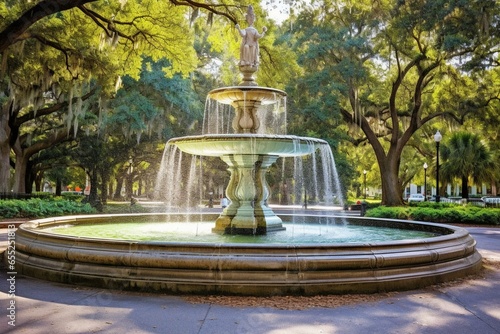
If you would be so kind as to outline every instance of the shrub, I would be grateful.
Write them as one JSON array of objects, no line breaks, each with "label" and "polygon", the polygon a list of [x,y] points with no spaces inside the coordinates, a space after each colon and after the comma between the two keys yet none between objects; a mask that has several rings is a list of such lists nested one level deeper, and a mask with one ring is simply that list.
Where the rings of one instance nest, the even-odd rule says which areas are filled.
[{"label": "shrub", "polygon": [[58,216],[68,214],[88,214],[95,213],[95,210],[88,204],[83,204],[78,202],[60,199],[52,199],[44,200],[37,198],[33,198],[28,200],[0,200],[0,217],[5,218],[39,218],[53,216]]},{"label": "shrub", "polygon": [[378,207],[371,209],[370,209],[366,212],[366,216],[369,217],[381,218],[400,219],[409,219],[409,208],[403,207],[394,207],[378,206]]},{"label": "shrub", "polygon": [[478,224],[495,225],[500,225],[500,209],[482,209],[475,213],[473,218],[474,222]]},{"label": "shrub", "polygon": [[473,206],[462,206],[452,205],[445,203],[435,203],[430,205],[426,204],[408,207],[386,207],[382,206],[377,208],[368,210],[365,216],[370,217],[397,219],[407,219],[411,220],[451,224],[455,224],[460,223],[465,224],[488,225],[500,225],[500,209],[485,208],[481,208]]}]

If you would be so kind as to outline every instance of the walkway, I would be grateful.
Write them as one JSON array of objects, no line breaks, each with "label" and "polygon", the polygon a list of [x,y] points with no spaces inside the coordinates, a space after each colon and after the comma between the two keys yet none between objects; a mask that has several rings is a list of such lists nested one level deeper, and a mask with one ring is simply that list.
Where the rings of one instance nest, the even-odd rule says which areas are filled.
[{"label": "walkway", "polygon": [[[275,298],[278,306],[289,306],[294,303],[295,309],[283,309],[259,306],[225,306],[229,304],[250,305],[273,302],[273,298],[223,297],[218,298],[198,297],[194,303],[193,298],[158,294],[137,293],[78,287],[48,282],[20,276],[15,276],[15,298],[10,298],[6,292],[11,288],[7,268],[0,268],[0,333],[118,333],[180,333],[184,334],[265,333],[271,334],[346,333],[411,333],[500,334],[500,228],[468,228],[478,243],[478,249],[485,259],[485,271],[479,275],[455,282],[413,291],[364,296],[323,296],[317,297]],[[15,328],[9,325],[9,302],[15,301]],[[305,308],[305,305],[320,305],[339,300],[342,305],[334,307],[319,307]],[[0,248],[5,247],[7,238],[7,229],[0,229]],[[344,302],[351,299],[351,303]]]}]

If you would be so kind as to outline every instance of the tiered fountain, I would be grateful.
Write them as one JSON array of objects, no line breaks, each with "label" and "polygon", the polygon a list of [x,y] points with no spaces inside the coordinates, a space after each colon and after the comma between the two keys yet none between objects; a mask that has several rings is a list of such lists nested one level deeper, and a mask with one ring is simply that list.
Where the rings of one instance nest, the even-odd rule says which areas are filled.
[{"label": "tiered fountain", "polygon": [[[269,190],[265,177],[266,170],[278,157],[299,156],[313,153],[318,147],[327,145],[323,140],[282,135],[269,135],[255,134],[260,124],[256,111],[259,106],[273,103],[286,94],[280,90],[258,86],[253,77],[258,67],[258,39],[262,36],[253,27],[253,11],[246,17],[250,27],[240,30],[242,37],[240,69],[243,74],[243,81],[240,86],[215,89],[209,96],[222,103],[231,104],[236,112],[232,123],[235,133],[223,135],[215,134],[172,139],[169,143],[188,153],[199,155],[221,157],[229,166],[231,177],[226,193],[232,203],[220,215],[198,214],[191,217],[189,213],[137,215],[109,215],[64,217],[36,220],[22,225],[16,233],[16,271],[20,274],[61,282],[125,289],[164,291],[179,293],[222,293],[252,295],[350,293],[373,292],[415,288],[460,277],[477,271],[481,266],[481,257],[475,247],[475,241],[465,229],[440,224],[356,217],[338,217],[326,215],[294,215],[294,219],[302,219],[305,223],[299,229],[319,231],[312,240],[301,239],[297,231],[277,241],[254,243],[269,235],[279,236],[290,231],[283,231],[285,223],[290,217],[276,215],[267,204]],[[135,236],[150,230],[155,237],[172,225],[168,221],[176,221],[182,235],[191,225],[200,226],[206,221],[215,222],[212,235],[223,238],[213,242],[198,238],[198,232],[187,242],[186,238],[173,240],[172,233],[163,239],[140,239]],[[364,239],[355,239],[342,244],[325,238],[343,233],[336,227],[349,228],[354,226],[361,229]],[[373,241],[373,231],[388,228],[391,235],[397,230],[402,236],[399,240]],[[128,234],[115,237],[100,234],[101,229],[119,233],[126,222],[144,220]],[[97,234],[79,235],[70,231],[58,232],[68,225],[75,227],[88,227]],[[233,234],[243,234],[244,241],[236,241]]]},{"label": "tiered fountain", "polygon": [[257,131],[261,123],[257,115],[258,108],[264,105],[277,103],[282,97],[286,95],[283,91],[271,88],[257,86],[252,75],[257,70],[258,64],[254,59],[250,64],[240,64],[240,69],[245,77],[240,85],[235,87],[227,87],[211,91],[208,97],[218,102],[234,106],[235,114],[232,123],[234,134],[227,134],[205,135],[170,139],[169,144],[174,145],[184,152],[195,155],[220,157],[229,167],[231,177],[225,193],[230,200],[230,204],[216,222],[214,232],[232,234],[265,234],[271,231],[283,230],[282,221],[266,203],[270,193],[265,177],[268,168],[280,157],[294,157],[312,154],[319,146],[328,144],[323,140],[293,136],[277,135],[256,135]]},{"label": "tiered fountain", "polygon": [[195,155],[220,157],[229,166],[231,177],[226,192],[230,204],[216,221],[214,232],[230,234],[265,234],[269,232],[283,230],[282,221],[267,204],[270,191],[265,178],[267,170],[280,157],[293,157],[310,155],[322,145],[328,145],[324,140],[313,138],[279,135],[256,135],[261,123],[257,111],[262,106],[275,104],[286,96],[285,92],[277,89],[258,86],[254,78],[259,66],[259,48],[258,39],[262,37],[267,29],[261,34],[253,27],[254,17],[251,5],[247,14],[248,27],[244,29],[237,28],[243,38],[241,45],[239,66],[243,79],[239,86],[218,88],[209,92],[208,98],[223,104],[230,105],[234,108],[234,117],[232,121],[233,134],[222,134],[185,137],[171,139],[167,144],[177,146],[181,151]]}]

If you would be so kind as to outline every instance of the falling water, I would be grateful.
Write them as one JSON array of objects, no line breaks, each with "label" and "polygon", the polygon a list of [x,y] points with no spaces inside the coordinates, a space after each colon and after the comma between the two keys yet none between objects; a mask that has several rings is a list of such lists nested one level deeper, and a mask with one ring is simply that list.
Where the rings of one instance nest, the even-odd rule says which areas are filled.
[{"label": "falling water", "polygon": [[325,191],[326,200],[325,201],[331,205],[336,204],[341,205],[339,206],[344,207],[344,200],[342,194],[341,184],[334,158],[331,148],[327,145],[321,145],[320,149],[321,159],[323,162],[323,179],[329,181],[324,183],[326,188]]},{"label": "falling water", "polygon": [[177,197],[179,193],[175,191],[180,182],[176,182],[176,175],[181,165],[183,153],[177,147],[167,144],[164,151],[157,178],[156,186],[155,190],[156,198],[163,201],[167,207],[167,211],[172,211],[174,207],[174,203],[178,203]]},{"label": "falling water", "polygon": [[[173,139],[167,143],[157,184],[157,193],[162,195],[158,197],[165,201],[168,211],[187,212],[199,215],[203,207],[202,202],[208,200],[207,195],[211,191],[213,197],[221,187],[227,190],[227,197],[234,203],[228,209],[223,211],[216,223],[216,233],[223,233],[236,222],[237,230],[233,233],[240,233],[238,229],[253,229],[255,233],[260,229],[280,230],[281,221],[268,206],[276,197],[272,195],[266,174],[276,168],[268,169],[278,157],[291,162],[293,167],[283,162],[281,172],[271,185],[282,184],[283,196],[292,203],[308,210],[313,206],[329,209],[335,204],[343,205],[337,173],[332,153],[328,144],[321,139],[292,136],[287,135],[286,94],[278,90],[259,87],[252,89],[242,89],[230,87],[212,91],[207,98],[203,124],[203,134],[199,136],[191,136]],[[217,173],[212,174],[210,179],[204,180],[203,169],[208,161],[203,156],[223,157],[231,172],[229,184],[221,184],[221,180],[213,180]],[[286,170],[293,170],[292,178],[288,180]],[[191,154],[184,155],[181,150]]]},{"label": "falling water", "polygon": [[264,134],[287,135],[287,125],[286,96],[280,98],[276,97],[277,101],[275,104],[263,105],[259,107],[257,111],[257,115],[261,122],[260,126],[257,130],[257,134]]},{"label": "falling water", "polygon": [[230,105],[221,103],[208,97],[207,97],[205,105],[203,125],[202,134],[226,134],[233,133],[232,124],[232,119],[234,115],[234,108]]},{"label": "falling water", "polygon": [[200,166],[200,158],[196,156],[186,155],[179,149],[176,146],[167,144],[165,148],[159,173],[158,173],[155,193],[157,199],[161,200],[165,203],[167,212],[177,212],[181,210],[187,210],[192,211],[197,208],[200,196],[198,192],[199,188],[199,173],[198,166]]},{"label": "falling water", "polygon": [[[214,100],[208,96],[206,99],[203,122],[202,134],[229,134],[234,133],[232,126],[233,118],[235,114],[235,108],[231,105]],[[257,118],[261,120],[260,126],[257,130],[257,134],[268,134],[283,135],[287,134],[287,119],[286,96],[276,96],[276,103],[263,105],[259,106],[257,110]]]}]

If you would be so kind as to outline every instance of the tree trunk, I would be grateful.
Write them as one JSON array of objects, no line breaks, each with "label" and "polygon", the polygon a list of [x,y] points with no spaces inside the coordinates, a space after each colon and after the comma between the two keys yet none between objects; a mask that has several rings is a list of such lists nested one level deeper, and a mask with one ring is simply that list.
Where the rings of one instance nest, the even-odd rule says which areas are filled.
[{"label": "tree trunk", "polygon": [[39,172],[35,177],[35,182],[34,180],[35,186],[35,191],[37,192],[41,192],[43,191],[42,186],[43,176],[43,172]]},{"label": "tree trunk", "polygon": [[62,188],[62,181],[60,177],[57,177],[56,181],[55,194],[57,196],[61,196]]},{"label": "tree trunk", "polygon": [[379,163],[382,185],[382,200],[381,204],[388,206],[396,206],[403,205],[402,188],[398,177],[399,163],[393,162],[390,156],[389,156],[384,159],[382,163]]},{"label": "tree trunk", "polygon": [[35,180],[35,175],[33,169],[33,163],[28,158],[28,162],[25,177],[25,190],[27,194],[32,194],[33,192],[33,184]]},{"label": "tree trunk", "polygon": [[108,192],[109,174],[106,169],[101,169],[101,201],[103,205],[107,204]]},{"label": "tree trunk", "polygon": [[16,152],[16,159],[15,168],[14,181],[13,192],[18,193],[26,193],[26,186],[25,182],[26,178],[25,179],[27,169],[27,165],[30,157],[26,157],[24,154]]},{"label": "tree trunk", "polygon": [[127,174],[126,179],[125,177],[125,182],[126,198],[127,200],[131,199],[131,198],[133,194],[133,183],[134,175],[132,174]]},{"label": "tree trunk", "polygon": [[114,193],[113,182],[110,181],[112,180],[108,180],[108,196],[111,196],[113,199]]},{"label": "tree trunk", "polygon": [[462,194],[462,198],[464,199],[468,199],[469,195],[468,190],[468,177],[464,176],[462,178],[462,188],[461,190]]},{"label": "tree trunk", "polygon": [[114,199],[120,199],[121,197],[121,190],[123,186],[124,177],[120,175],[119,174],[116,178],[116,187],[115,192],[113,198]]},{"label": "tree trunk", "polygon": [[10,131],[9,122],[9,110],[4,110],[7,108],[2,108],[0,116],[0,193],[5,192],[10,192],[10,154],[11,148],[9,144]]},{"label": "tree trunk", "polygon": [[98,199],[97,186],[98,180],[97,173],[95,169],[91,169],[93,170],[90,173],[90,189],[89,200],[91,204],[96,202]]}]

